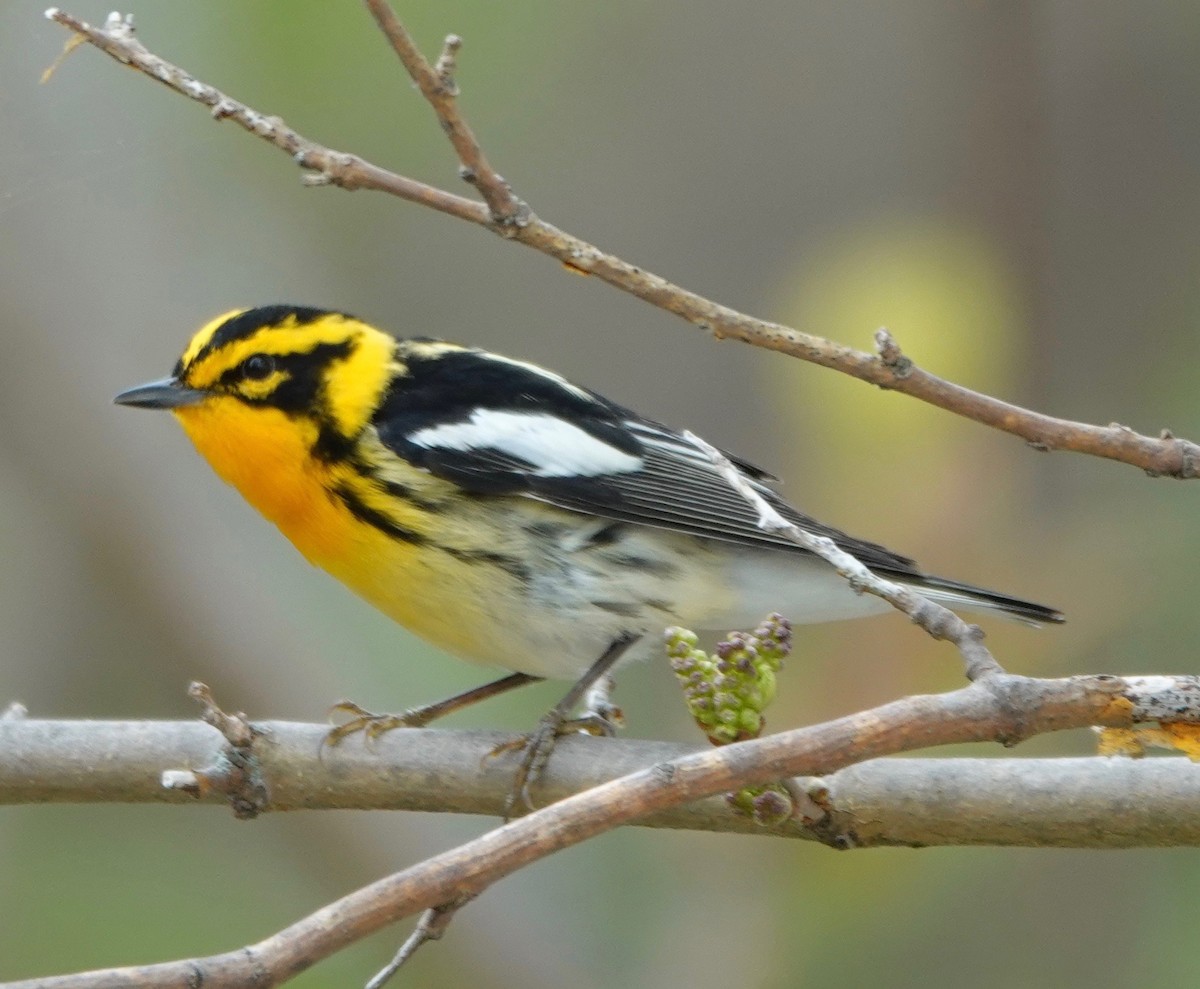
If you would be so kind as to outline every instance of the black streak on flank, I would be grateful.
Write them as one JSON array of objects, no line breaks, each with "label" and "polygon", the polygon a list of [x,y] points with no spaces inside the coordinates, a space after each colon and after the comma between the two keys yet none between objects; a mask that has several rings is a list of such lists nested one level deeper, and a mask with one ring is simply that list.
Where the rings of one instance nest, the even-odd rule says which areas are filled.
[{"label": "black streak on flank", "polygon": [[[386,493],[394,497],[400,498],[413,504],[420,508],[431,511],[441,510],[444,504],[444,500],[434,499],[423,496],[410,487],[395,481],[383,481],[383,488]],[[356,470],[360,469],[356,465]]]},{"label": "black streak on flank", "polygon": [[604,547],[613,545],[617,543],[627,528],[625,524],[618,522],[613,522],[594,532],[589,539],[589,545],[596,547]]},{"label": "black streak on flank", "polygon": [[531,577],[528,568],[515,558],[498,553],[487,551],[476,551],[464,550],[446,546],[437,547],[454,558],[471,563],[483,563],[495,566],[526,584],[531,583]]},{"label": "black streak on flank", "polygon": [[658,560],[637,554],[614,552],[606,556],[607,562],[620,569],[637,570],[655,576],[664,578],[673,576],[678,573],[678,568],[665,560]]},{"label": "black streak on flank", "polygon": [[392,497],[432,512],[442,510],[446,499],[429,498],[410,486],[397,481],[380,477],[375,466],[353,455],[355,445],[353,440],[347,439],[330,427],[324,427],[313,449],[314,455],[329,462],[336,461],[348,464],[358,476]]},{"label": "black streak on flank", "polygon": [[339,485],[334,488],[334,493],[355,518],[381,531],[391,537],[414,545],[426,542],[426,537],[420,533],[402,526],[382,513],[364,503],[355,491],[344,485]]},{"label": "black streak on flank", "polygon": [[641,613],[641,608],[636,604],[626,602],[604,601],[592,601],[591,604],[598,609],[626,618],[638,618]]}]

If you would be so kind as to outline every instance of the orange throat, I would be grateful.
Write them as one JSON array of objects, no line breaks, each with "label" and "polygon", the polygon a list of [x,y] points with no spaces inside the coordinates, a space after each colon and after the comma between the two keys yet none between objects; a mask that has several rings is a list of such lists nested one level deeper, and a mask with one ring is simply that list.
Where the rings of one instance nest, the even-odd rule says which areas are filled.
[{"label": "orange throat", "polygon": [[413,526],[425,536],[419,518],[404,513],[348,466],[316,459],[311,452],[318,428],[309,420],[290,418],[276,409],[248,406],[234,399],[216,396],[199,405],[173,410],[196,447],[221,478],[236,488],[257,511],[274,523],[310,563],[323,569],[411,631],[460,656],[482,662],[495,662],[492,650],[481,643],[475,630],[496,619],[482,609],[469,589],[476,568],[448,556],[438,569],[421,558],[419,543],[394,538],[358,517],[338,491],[350,491],[358,503],[402,526]]},{"label": "orange throat", "polygon": [[173,411],[197,449],[222,479],[237,489],[255,509],[278,526],[310,562],[326,568],[345,545],[346,512],[330,494],[328,467],[313,458],[310,451],[316,439],[316,426],[292,419],[276,408],[252,408],[232,398],[213,397],[198,405],[179,408]]}]

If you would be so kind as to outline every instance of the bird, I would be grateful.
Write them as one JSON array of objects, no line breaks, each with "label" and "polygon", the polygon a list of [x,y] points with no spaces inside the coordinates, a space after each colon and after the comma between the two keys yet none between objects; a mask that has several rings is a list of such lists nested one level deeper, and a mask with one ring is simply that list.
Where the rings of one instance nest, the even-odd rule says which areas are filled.
[{"label": "bird", "polygon": [[[713,630],[751,626],[770,611],[799,624],[863,617],[890,610],[880,599],[856,592],[832,567],[778,533],[759,527],[759,513],[731,483],[699,441],[533,363],[430,337],[398,338],[351,314],[308,306],[278,304],[231,310],[195,332],[168,377],[123,391],[114,398],[119,405],[171,411],[212,469],[283,533],[309,562],[325,570],[407,629],[460,659],[512,672],[461,696],[394,715],[375,715],[347,702],[342,708],[356,716],[333,740],[360,729],[372,734],[400,725],[420,725],[487,696],[547,678],[573,681],[574,687],[530,736],[520,777],[523,800],[564,724],[606,729],[617,709],[608,700],[611,667],[632,656],[650,655],[666,626]],[[833,541],[876,573],[948,606],[998,614],[1034,625],[1065,620],[1054,608],[922,571],[912,559],[804,515],[777,492],[769,473],[727,453],[734,470],[786,520]],[[578,724],[567,716],[584,699],[589,709]]]}]

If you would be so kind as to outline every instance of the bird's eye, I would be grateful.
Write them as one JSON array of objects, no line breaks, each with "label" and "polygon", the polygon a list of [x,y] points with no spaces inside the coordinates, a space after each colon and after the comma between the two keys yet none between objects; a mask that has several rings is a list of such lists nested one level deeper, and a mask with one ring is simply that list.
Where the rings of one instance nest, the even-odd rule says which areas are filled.
[{"label": "bird's eye", "polygon": [[255,354],[246,359],[241,366],[241,375],[244,380],[263,380],[270,376],[275,370],[275,361],[271,356],[260,354]]}]

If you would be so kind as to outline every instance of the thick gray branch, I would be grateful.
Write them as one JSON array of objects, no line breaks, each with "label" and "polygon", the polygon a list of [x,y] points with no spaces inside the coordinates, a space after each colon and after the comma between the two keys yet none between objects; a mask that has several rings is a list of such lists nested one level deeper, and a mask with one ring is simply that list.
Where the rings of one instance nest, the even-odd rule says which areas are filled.
[{"label": "thick gray branch", "polygon": [[[651,826],[807,837],[844,845],[983,845],[1102,847],[1200,844],[1200,767],[1178,757],[1140,760],[1097,758],[1074,759],[879,759],[803,784],[829,814],[811,830],[795,822],[768,830],[732,813],[718,797],[652,814],[638,823]],[[320,748],[326,725],[263,721],[254,750],[268,787],[268,810],[349,808],[499,814],[511,783],[511,764],[485,756],[506,735],[480,731],[396,730],[367,749],[355,739],[333,750]],[[226,742],[215,730],[199,722],[127,722],[0,720],[0,804],[114,802],[224,803],[227,798],[215,789],[199,797],[161,785],[163,771],[210,767],[220,760]],[[563,740],[550,765],[540,799],[548,802],[608,780],[682,756],[693,749],[680,744],[580,736]]]}]

